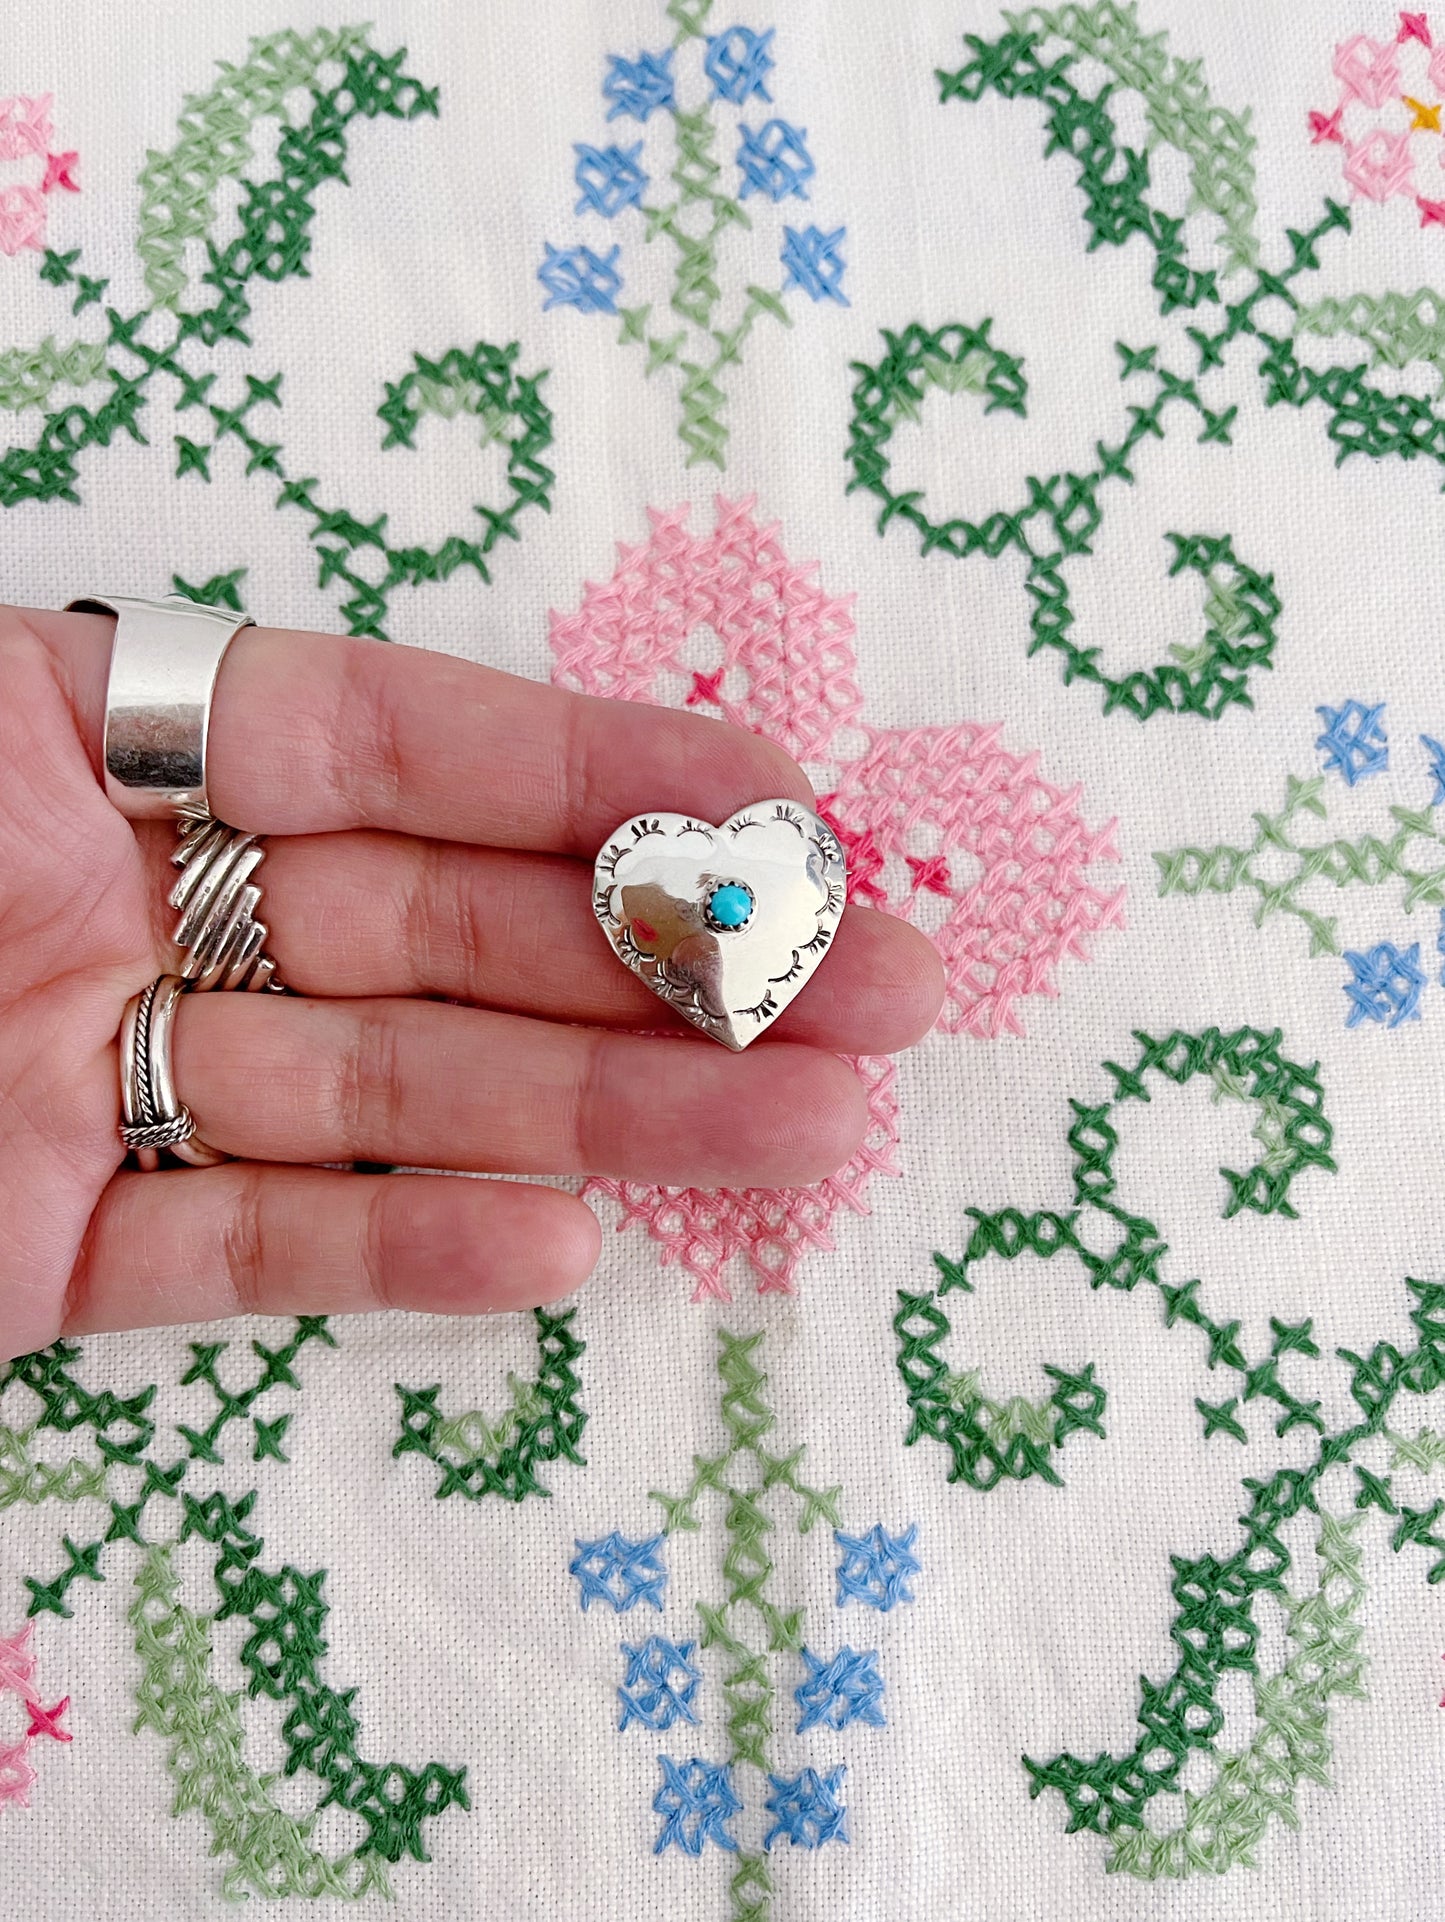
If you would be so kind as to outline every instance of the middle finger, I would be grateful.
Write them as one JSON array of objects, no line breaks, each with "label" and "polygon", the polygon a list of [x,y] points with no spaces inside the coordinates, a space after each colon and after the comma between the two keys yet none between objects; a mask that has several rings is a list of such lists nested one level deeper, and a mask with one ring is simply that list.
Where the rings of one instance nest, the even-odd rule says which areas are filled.
[{"label": "middle finger", "polygon": [[[434,995],[555,1019],[615,1026],[684,1028],[684,1023],[613,957],[592,913],[592,876],[583,864],[572,859],[359,831],[271,840],[259,878],[265,889],[262,909],[280,976],[299,993],[320,996]],[[774,1035],[846,1053],[892,1053],[920,1039],[936,1018],[943,991],[942,967],[932,942],[897,918],[864,908],[847,909],[817,977],[781,1017]]]}]

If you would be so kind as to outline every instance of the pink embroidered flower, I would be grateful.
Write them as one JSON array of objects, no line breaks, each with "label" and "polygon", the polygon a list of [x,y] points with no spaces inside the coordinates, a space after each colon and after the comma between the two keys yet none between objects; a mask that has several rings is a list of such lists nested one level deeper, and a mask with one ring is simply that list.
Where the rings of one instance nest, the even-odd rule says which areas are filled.
[{"label": "pink embroidered flower", "polygon": [[25,246],[41,251],[46,222],[45,202],[38,190],[27,185],[15,183],[0,189],[0,252],[13,257]]},{"label": "pink embroidered flower", "polygon": [[7,1696],[15,1699],[22,1715],[14,1740],[5,1739],[9,1732],[5,1723],[0,1720],[0,1810],[9,1802],[28,1809],[28,1793],[38,1777],[28,1755],[37,1742],[47,1739],[69,1744],[73,1736],[61,1726],[61,1719],[69,1706],[69,1697],[49,1709],[43,1708],[34,1683],[35,1660],[29,1645],[33,1626],[28,1620],[10,1638],[0,1639],[0,1712],[4,1709]]},{"label": "pink embroidered flower", "polygon": [[78,193],[79,187],[74,171],[79,157],[75,151],[51,152],[53,134],[50,117],[53,95],[32,96],[18,95],[0,98],[0,162],[30,162],[34,180],[12,179],[0,180],[0,252],[12,258],[24,248],[43,250],[47,218],[46,197],[58,188]]},{"label": "pink embroidered flower", "polygon": [[48,94],[37,97],[18,95],[0,98],[0,160],[22,159],[32,155],[45,156],[53,137],[50,118],[53,95]]},{"label": "pink embroidered flower", "polygon": [[1410,134],[1408,130],[1392,136],[1382,128],[1375,128],[1364,141],[1345,144],[1344,178],[1355,191],[1376,202],[1383,202],[1395,194],[1414,194],[1413,157],[1410,152]]},{"label": "pink embroidered flower", "polygon": [[1445,128],[1445,44],[1436,47],[1425,13],[1401,12],[1394,42],[1380,42],[1359,33],[1336,46],[1333,67],[1339,86],[1338,102],[1330,113],[1312,109],[1307,117],[1311,145],[1340,147],[1343,177],[1353,196],[1379,204],[1398,196],[1414,198],[1424,226],[1440,224],[1433,213],[1438,203],[1417,194],[1414,173],[1418,139],[1435,146],[1437,160],[1445,166],[1442,138]]},{"label": "pink embroidered flower", "polygon": [[[1037,754],[1010,752],[996,722],[879,729],[859,725],[864,702],[856,678],[851,599],[828,596],[815,581],[816,564],[795,565],[746,502],[719,501],[714,531],[694,537],[687,528],[689,509],[649,510],[651,537],[639,546],[619,545],[619,565],[608,583],[587,583],[580,610],[550,617],[555,681],[594,694],[703,708],[771,737],[806,765],[827,817],[848,850],[850,897],[915,922],[931,935],[944,958],[949,990],[940,1026],[984,1038],[1023,1031],[1018,1004],[1031,995],[1057,995],[1057,971],[1066,960],[1089,960],[1092,935],[1122,924],[1123,889],[1095,885],[1095,867],[1116,860],[1112,825],[1090,830],[1078,812],[1079,789],[1059,789],[1041,776]],[[891,1063],[867,1058],[855,1063],[867,1091],[873,1126],[863,1149],[842,1175],[811,1189],[704,1192],[595,1180],[587,1188],[620,1203],[623,1227],[640,1220],[663,1246],[662,1265],[679,1260],[696,1281],[695,1297],[730,1298],[725,1271],[741,1257],[756,1275],[760,1292],[791,1292],[796,1269],[809,1250],[832,1248],[830,1223],[840,1207],[867,1212],[866,1189],[876,1173],[896,1173],[897,1104]]]},{"label": "pink embroidered flower", "polygon": [[940,1027],[982,1038],[1025,1033],[1017,1003],[1031,995],[1057,996],[1056,970],[1063,959],[1090,960],[1089,939],[1102,928],[1122,925],[1122,890],[1100,891],[1085,876],[1098,863],[1117,862],[1113,821],[1092,832],[1078,815],[1079,786],[1063,791],[1039,777],[1037,752],[1015,756],[1000,743],[1001,724],[964,724],[868,732],[865,750],[841,769],[837,786],[820,793],[820,810],[837,832],[850,860],[850,897],[925,926],[945,960],[948,990]]},{"label": "pink embroidered flower", "polygon": [[1401,88],[1397,43],[1375,41],[1363,34],[1357,34],[1336,47],[1333,65],[1334,74],[1340,80],[1342,104],[1356,99],[1372,109],[1380,108],[1386,101],[1399,95]]}]

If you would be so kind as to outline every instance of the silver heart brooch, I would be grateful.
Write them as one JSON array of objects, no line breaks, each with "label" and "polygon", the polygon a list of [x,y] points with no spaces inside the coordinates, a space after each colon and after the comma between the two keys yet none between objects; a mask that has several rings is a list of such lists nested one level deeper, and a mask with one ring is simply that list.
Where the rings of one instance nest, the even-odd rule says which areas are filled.
[{"label": "silver heart brooch", "polygon": [[741,1050],[772,1024],[811,979],[831,944],[846,896],[846,863],[837,837],[819,817],[795,801],[769,800],[745,808],[718,827],[672,812],[637,816],[623,823],[608,839],[595,863],[593,909],[614,951],[629,969],[694,1026],[732,1050]]}]

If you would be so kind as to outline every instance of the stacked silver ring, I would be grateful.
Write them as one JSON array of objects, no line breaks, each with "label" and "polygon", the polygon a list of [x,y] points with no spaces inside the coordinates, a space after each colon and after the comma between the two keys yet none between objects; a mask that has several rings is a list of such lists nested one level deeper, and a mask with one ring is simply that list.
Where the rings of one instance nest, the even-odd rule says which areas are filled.
[{"label": "stacked silver ring", "polygon": [[141,1170],[154,1171],[159,1165],[163,1149],[187,1166],[215,1166],[231,1157],[198,1139],[194,1119],[176,1093],[171,1064],[170,1035],[176,1004],[188,985],[177,975],[162,975],[127,1004],[120,1033],[120,1063],[122,1108],[121,1141],[134,1154]]},{"label": "stacked silver ring", "polygon": [[168,900],[180,913],[174,932],[178,963],[126,1004],[120,1035],[121,1140],[143,1169],[156,1169],[164,1151],[187,1166],[211,1166],[231,1158],[196,1139],[194,1119],[175,1093],[169,1041],[177,1001],[187,991],[284,991],[266,949],[267,927],[255,916],[262,894],[253,877],[265,852],[259,837],[232,828],[208,812],[206,757],[213,691],[226,648],[238,629],[253,624],[250,616],[200,605],[175,595],[159,599],[89,596],[67,603],[67,611],[110,612],[116,616],[106,703],[103,777],[108,798],[129,820],[176,818],[179,840],[171,862],[182,870]]},{"label": "stacked silver ring", "polygon": [[169,896],[169,905],[181,911],[172,939],[185,953],[179,972],[194,990],[282,991],[273,958],[264,951],[268,930],[256,917],[262,891],[251,878],[266,852],[260,838],[233,828],[202,810],[184,812],[178,824],[179,844],[170,859],[182,872]]}]

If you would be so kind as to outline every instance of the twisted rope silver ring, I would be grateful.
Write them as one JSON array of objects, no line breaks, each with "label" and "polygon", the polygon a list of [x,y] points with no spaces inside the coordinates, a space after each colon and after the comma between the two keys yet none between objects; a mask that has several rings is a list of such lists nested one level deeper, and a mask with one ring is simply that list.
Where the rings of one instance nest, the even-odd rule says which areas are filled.
[{"label": "twisted rope silver ring", "polygon": [[158,1169],[162,1151],[167,1151],[178,1161],[192,1167],[212,1167],[233,1158],[198,1139],[193,1116],[176,1094],[171,1057],[171,1036],[176,1006],[188,983],[178,975],[161,975],[127,1003],[120,1031],[121,1141],[135,1155],[141,1170]]}]

